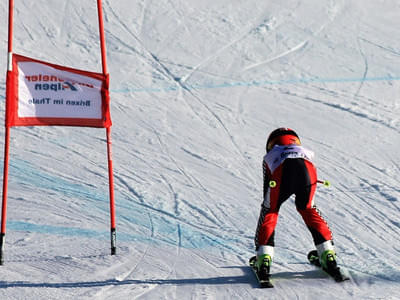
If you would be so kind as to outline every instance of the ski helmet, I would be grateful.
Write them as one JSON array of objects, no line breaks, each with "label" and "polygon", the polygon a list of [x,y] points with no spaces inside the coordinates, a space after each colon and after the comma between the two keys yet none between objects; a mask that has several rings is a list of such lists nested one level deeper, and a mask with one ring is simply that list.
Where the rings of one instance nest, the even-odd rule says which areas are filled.
[{"label": "ski helmet", "polygon": [[266,146],[266,151],[268,152],[276,145],[290,145],[294,144],[297,145],[301,145],[300,139],[299,138],[295,131],[289,128],[287,128],[281,127],[271,132],[271,133],[268,138]]}]

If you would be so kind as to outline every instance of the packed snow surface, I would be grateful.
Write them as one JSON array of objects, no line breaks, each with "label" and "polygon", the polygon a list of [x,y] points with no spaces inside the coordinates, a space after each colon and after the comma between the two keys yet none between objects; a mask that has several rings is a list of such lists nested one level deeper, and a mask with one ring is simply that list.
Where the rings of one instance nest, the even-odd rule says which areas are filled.
[{"label": "packed snow surface", "polygon": [[[210,0],[103,0],[108,68],[111,81],[112,142],[117,223],[117,255],[111,257],[106,137],[104,129],[72,127],[11,127],[8,211],[4,266],[0,266],[0,299],[342,299],[400,299],[400,42],[398,38],[400,2],[379,0],[272,0],[268,1]],[[314,200],[333,232],[339,263],[352,280],[338,284],[307,262],[306,255],[315,246],[291,198],[283,205],[276,230],[276,253],[272,268],[274,289],[261,290],[247,264],[254,251],[253,239],[262,199],[262,159],[268,133],[281,125],[297,131],[304,146],[315,152],[319,178],[331,182],[331,188],[319,186]],[[16,0],[15,4],[14,53],[80,69],[101,72],[96,1],[60,0]],[[8,3],[0,1],[1,38],[0,83],[1,117],[4,124]]]}]

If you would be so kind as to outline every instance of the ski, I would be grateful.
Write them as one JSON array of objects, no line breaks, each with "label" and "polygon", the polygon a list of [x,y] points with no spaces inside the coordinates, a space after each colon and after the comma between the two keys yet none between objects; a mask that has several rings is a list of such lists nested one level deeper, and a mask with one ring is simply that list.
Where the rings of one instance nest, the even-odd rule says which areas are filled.
[{"label": "ski", "polygon": [[349,277],[342,273],[342,272],[339,267],[335,267],[335,268],[329,270],[322,267],[320,263],[319,258],[317,251],[318,250],[313,250],[308,253],[307,257],[310,263],[315,266],[322,269],[322,270],[330,276],[337,282],[342,282],[350,279]]},{"label": "ski", "polygon": [[256,260],[256,256],[250,257],[249,264],[254,273],[261,288],[272,288],[274,287],[270,280],[270,276],[269,276],[265,279],[260,279],[258,275],[256,266],[255,265]]}]

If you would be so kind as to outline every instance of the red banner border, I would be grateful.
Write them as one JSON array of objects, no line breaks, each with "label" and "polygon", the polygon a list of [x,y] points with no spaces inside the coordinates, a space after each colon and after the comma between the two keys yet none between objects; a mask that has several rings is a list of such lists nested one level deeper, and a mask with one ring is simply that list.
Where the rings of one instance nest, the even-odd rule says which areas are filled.
[{"label": "red banner border", "polygon": [[[69,126],[88,127],[107,128],[112,125],[110,114],[109,80],[109,75],[100,73],[93,72],[76,69],[34,59],[13,53],[13,59],[12,63],[13,67],[12,71],[7,72],[6,106],[6,126]],[[46,65],[56,69],[86,76],[102,81],[102,86],[101,90],[102,98],[102,116],[100,119],[78,118],[55,118],[33,117],[19,117],[17,111],[18,113],[18,62],[35,62]]]}]

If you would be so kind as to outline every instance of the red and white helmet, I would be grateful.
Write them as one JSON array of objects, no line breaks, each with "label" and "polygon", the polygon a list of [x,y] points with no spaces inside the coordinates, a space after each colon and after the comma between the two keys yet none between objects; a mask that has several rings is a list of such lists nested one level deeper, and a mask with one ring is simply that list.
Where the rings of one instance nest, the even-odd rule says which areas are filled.
[{"label": "red and white helmet", "polygon": [[276,145],[301,145],[300,139],[299,138],[295,131],[289,128],[286,128],[282,127],[272,131],[268,138],[266,146],[266,151],[268,152]]}]

